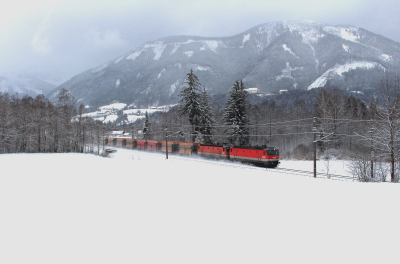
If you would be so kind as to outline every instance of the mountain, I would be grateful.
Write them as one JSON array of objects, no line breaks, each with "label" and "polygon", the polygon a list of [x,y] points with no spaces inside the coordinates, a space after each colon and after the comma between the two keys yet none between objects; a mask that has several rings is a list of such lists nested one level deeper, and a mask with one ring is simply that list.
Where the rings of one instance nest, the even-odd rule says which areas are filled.
[{"label": "mountain", "polygon": [[51,84],[36,77],[32,75],[25,73],[0,73],[0,92],[4,93],[13,94],[17,93],[22,96],[26,94],[32,97],[35,97],[40,94],[47,94],[56,88],[56,85]]},{"label": "mountain", "polygon": [[235,36],[216,38],[189,36],[173,36],[146,43],[136,49],[102,65],[79,74],[61,85],[49,95],[54,99],[61,88],[69,90],[79,101],[95,106],[115,101],[140,105],[157,105],[177,102],[179,92],[188,72],[193,69],[203,86],[207,88],[210,94],[227,93],[235,81],[242,79],[246,87],[259,87],[261,92],[276,92],[282,89],[310,89],[323,86],[330,83],[346,89],[361,90],[375,87],[385,69],[397,69],[400,65],[400,44],[394,41],[361,28],[350,26],[333,26],[318,22],[308,21],[298,22],[273,22],[257,26]]}]

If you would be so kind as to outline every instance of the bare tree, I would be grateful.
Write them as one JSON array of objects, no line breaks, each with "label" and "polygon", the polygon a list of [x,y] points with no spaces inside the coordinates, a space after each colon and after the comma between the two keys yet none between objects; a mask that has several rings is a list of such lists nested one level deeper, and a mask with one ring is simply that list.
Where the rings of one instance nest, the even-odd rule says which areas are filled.
[{"label": "bare tree", "polygon": [[373,134],[371,138],[376,146],[376,148],[389,155],[390,170],[391,182],[397,182],[395,161],[399,158],[400,150],[400,77],[398,73],[386,73],[382,79],[378,91],[382,101],[380,105],[377,106],[377,121],[375,122]]}]

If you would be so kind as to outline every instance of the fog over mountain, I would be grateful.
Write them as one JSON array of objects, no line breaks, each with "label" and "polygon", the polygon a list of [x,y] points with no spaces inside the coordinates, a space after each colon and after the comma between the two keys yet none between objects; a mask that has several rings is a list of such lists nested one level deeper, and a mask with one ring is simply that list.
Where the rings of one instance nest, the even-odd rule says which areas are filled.
[{"label": "fog over mountain", "polygon": [[13,94],[18,94],[21,96],[28,95],[34,97],[40,94],[46,94],[56,88],[56,86],[37,77],[33,75],[26,73],[12,73],[0,73],[0,92],[4,93]]},{"label": "fog over mountain", "polygon": [[106,63],[75,76],[48,95],[55,99],[60,88],[68,89],[80,102],[96,106],[115,101],[154,105],[177,102],[179,92],[188,72],[193,69],[200,81],[208,90],[210,94],[227,93],[235,80],[242,79],[247,87],[259,87],[262,93],[277,92],[282,89],[310,89],[324,86],[329,82],[344,89],[360,90],[374,88],[385,69],[398,69],[400,64],[400,43],[363,29],[352,26],[332,26],[324,23],[311,21],[294,21],[292,22],[274,22],[263,24],[231,37],[172,36],[148,42],[133,50]]}]

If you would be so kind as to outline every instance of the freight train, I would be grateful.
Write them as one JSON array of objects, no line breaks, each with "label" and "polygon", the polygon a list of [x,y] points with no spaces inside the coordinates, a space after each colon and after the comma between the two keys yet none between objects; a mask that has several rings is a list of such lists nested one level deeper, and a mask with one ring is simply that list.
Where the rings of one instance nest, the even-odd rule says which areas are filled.
[{"label": "freight train", "polygon": [[242,162],[252,163],[256,165],[271,168],[277,167],[279,163],[279,150],[272,147],[260,146],[262,147],[243,147],[219,145],[207,145],[191,142],[167,141],[137,139],[106,137],[105,140],[105,145],[134,149],[161,152],[165,152],[190,156],[191,155],[197,155],[203,157],[219,159],[224,159]]}]

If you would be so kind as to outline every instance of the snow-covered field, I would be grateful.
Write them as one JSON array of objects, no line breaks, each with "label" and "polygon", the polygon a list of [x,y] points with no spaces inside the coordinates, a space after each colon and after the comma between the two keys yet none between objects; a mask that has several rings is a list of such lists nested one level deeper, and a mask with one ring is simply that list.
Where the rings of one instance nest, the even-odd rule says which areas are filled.
[{"label": "snow-covered field", "polygon": [[[365,183],[328,180],[280,173],[276,171],[216,162],[200,161],[170,155],[167,161],[165,155],[119,149],[110,159],[87,154],[22,154],[0,155],[1,172],[0,179],[0,263],[119,263],[340,263],[399,263],[398,242],[400,231],[398,220],[398,204],[400,200],[400,185],[387,183]],[[282,161],[281,167],[292,163],[299,169],[301,163]],[[338,162],[337,171],[342,170]],[[313,164],[308,161],[301,164]]]}]

